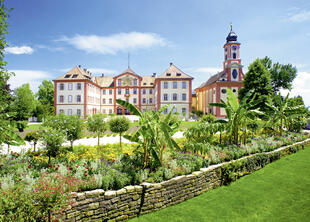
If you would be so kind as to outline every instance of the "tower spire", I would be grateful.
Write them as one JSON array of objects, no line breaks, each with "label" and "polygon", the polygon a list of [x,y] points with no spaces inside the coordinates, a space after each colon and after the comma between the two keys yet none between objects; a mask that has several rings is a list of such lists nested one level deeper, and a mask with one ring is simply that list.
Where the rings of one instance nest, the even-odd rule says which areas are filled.
[{"label": "tower spire", "polygon": [[128,68],[130,68],[130,53],[128,51]]},{"label": "tower spire", "polygon": [[230,22],[230,26],[231,30],[230,30],[232,33],[232,22]]}]

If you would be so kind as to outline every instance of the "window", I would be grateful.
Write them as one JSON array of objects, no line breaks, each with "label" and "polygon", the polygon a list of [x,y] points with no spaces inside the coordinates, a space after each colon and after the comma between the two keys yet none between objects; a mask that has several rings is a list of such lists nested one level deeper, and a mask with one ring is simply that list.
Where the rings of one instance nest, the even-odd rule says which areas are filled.
[{"label": "window", "polygon": [[186,89],[187,87],[187,82],[183,81],[182,84],[182,89]]},{"label": "window", "polygon": [[168,82],[164,82],[164,89],[168,89]]},{"label": "window", "polygon": [[129,98],[126,98],[126,102],[129,102]]},{"label": "window", "polygon": [[137,94],[137,89],[135,87],[133,90],[133,94]]},{"label": "window", "polygon": [[67,76],[66,74],[64,78],[70,78],[71,75],[69,73]]},{"label": "window", "polygon": [[167,101],[168,101],[168,94],[164,94],[164,99],[162,100]]},{"label": "window", "polygon": [[166,73],[166,76],[171,76],[171,73]]},{"label": "window", "polygon": [[182,101],[186,101],[187,97],[186,99],[186,94],[184,92],[182,95]]},{"label": "window", "polygon": [[76,100],[76,102],[81,102],[81,95],[77,95]]},{"label": "window", "polygon": [[77,90],[81,90],[81,83],[77,83]]},{"label": "window", "polygon": [[164,114],[167,114],[168,113],[168,109],[165,109],[164,112]]},{"label": "window", "polygon": [[226,89],[223,89],[221,90],[222,94],[226,94],[227,90],[226,92]]},{"label": "window", "polygon": [[232,73],[233,78],[236,79],[238,75],[238,73],[236,69],[234,69]]},{"label": "window", "polygon": [[64,112],[63,108],[62,110],[61,108],[59,111],[59,114],[63,114]]},{"label": "window", "polygon": [[149,94],[153,94],[153,93],[152,89],[149,89]]},{"label": "window", "polygon": [[72,95],[69,95],[68,98],[68,102],[71,103],[72,103]]},{"label": "window", "polygon": [[143,83],[143,85],[147,85],[147,83]]},{"label": "window", "polygon": [[64,90],[64,84],[62,82],[60,85],[60,90]]},{"label": "window", "polygon": [[129,89],[127,87],[125,90],[125,94],[128,95],[129,95]]},{"label": "window", "polygon": [[118,90],[118,95],[121,95],[121,91],[123,90],[119,89]]},{"label": "window", "polygon": [[146,102],[146,98],[143,98],[142,103],[145,104]]},{"label": "window", "polygon": [[59,97],[59,102],[62,103],[64,102],[64,96],[62,95],[60,96]]},{"label": "window", "polygon": [[135,104],[137,103],[137,99],[135,97],[133,100],[134,105]]},{"label": "window", "polygon": [[137,79],[134,79],[133,84],[133,85],[137,86]]},{"label": "window", "polygon": [[236,89],[233,89],[234,94],[236,91]]},{"label": "window", "polygon": [[182,114],[185,113],[186,113],[186,108],[182,108]]},{"label": "window", "polygon": [[68,109],[68,115],[72,115],[72,109]]},{"label": "window", "polygon": [[110,89],[109,92],[110,95],[112,95],[112,89]]},{"label": "window", "polygon": [[145,94],[146,94],[146,89],[143,89],[142,93]]},{"label": "window", "polygon": [[173,89],[177,89],[177,84],[178,86],[177,82],[173,82]]},{"label": "window", "polygon": [[236,59],[236,53],[234,51],[233,55],[233,59]]},{"label": "window", "polygon": [[113,113],[112,112],[112,109],[109,109],[109,114]]},{"label": "window", "polygon": [[104,110],[103,108],[102,113],[105,114],[106,112],[105,108]]},{"label": "window", "polygon": [[176,101],[177,99],[177,94],[175,93],[173,93],[173,101]]},{"label": "window", "polygon": [[78,74],[74,74],[73,76],[72,74],[72,78],[77,78]]},{"label": "window", "polygon": [[102,94],[105,95],[106,95],[106,91],[107,90],[103,89]]},{"label": "window", "polygon": [[112,98],[109,99],[109,104],[112,104]]},{"label": "window", "polygon": [[118,86],[121,86],[122,84],[122,80],[120,78],[118,81]]},{"label": "window", "polygon": [[177,112],[177,108],[175,106],[172,111],[172,113],[176,113]]},{"label": "window", "polygon": [[150,105],[152,102],[153,102],[151,97],[149,100]]},{"label": "window", "polygon": [[104,97],[103,102],[103,104],[106,104],[106,99]]},{"label": "window", "polygon": [[73,89],[73,85],[74,84],[70,83],[68,85],[68,90],[72,90]]},{"label": "window", "polygon": [[79,115],[81,115],[81,110],[79,109],[77,109],[77,115],[81,116]]},{"label": "window", "polygon": [[181,76],[181,73],[176,73],[177,76]]}]

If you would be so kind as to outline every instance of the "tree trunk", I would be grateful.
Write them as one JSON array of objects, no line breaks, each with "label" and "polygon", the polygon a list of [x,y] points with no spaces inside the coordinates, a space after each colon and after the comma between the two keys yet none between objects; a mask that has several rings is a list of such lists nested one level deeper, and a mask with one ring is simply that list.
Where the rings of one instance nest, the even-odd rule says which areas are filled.
[{"label": "tree trunk", "polygon": [[48,160],[48,164],[50,164],[51,156],[49,154],[48,158],[49,156]]},{"label": "tree trunk", "polygon": [[122,133],[119,133],[120,139],[120,150],[122,154]]},{"label": "tree trunk", "polygon": [[73,142],[75,141],[71,140],[70,142],[71,146],[72,151],[73,149]]},{"label": "tree trunk", "polygon": [[98,133],[98,147],[99,149],[100,141],[100,135]]},{"label": "tree trunk", "polygon": [[282,123],[283,125],[282,121],[283,121],[281,117],[280,124],[280,136],[282,136]]},{"label": "tree trunk", "polygon": [[34,152],[36,152],[36,144],[38,143],[34,142]]}]

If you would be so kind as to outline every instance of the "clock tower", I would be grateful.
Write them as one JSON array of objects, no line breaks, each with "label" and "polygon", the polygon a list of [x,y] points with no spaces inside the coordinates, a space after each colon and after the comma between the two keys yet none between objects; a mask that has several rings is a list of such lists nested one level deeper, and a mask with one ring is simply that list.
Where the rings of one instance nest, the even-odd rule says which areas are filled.
[{"label": "clock tower", "polygon": [[238,81],[238,82],[243,80],[242,68],[240,56],[240,44],[237,40],[237,36],[235,32],[232,29],[232,23],[230,26],[231,30],[226,38],[226,42],[223,47],[224,49],[224,55],[223,70],[227,73],[225,81]]}]

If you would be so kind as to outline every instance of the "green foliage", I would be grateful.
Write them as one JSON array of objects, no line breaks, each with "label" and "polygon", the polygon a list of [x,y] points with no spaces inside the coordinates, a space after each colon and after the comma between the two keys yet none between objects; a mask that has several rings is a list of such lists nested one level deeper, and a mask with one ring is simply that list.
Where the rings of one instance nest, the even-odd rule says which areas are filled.
[{"label": "green foliage", "polygon": [[39,87],[39,89],[36,95],[37,99],[35,114],[38,118],[40,120],[42,120],[54,114],[54,87],[53,82],[48,80],[44,80]]},{"label": "green foliage", "polygon": [[44,131],[42,135],[42,140],[44,143],[47,154],[49,158],[48,162],[50,163],[50,161],[51,157],[55,157],[59,154],[61,145],[65,140],[65,136],[62,131],[55,129],[50,129],[52,130]]},{"label": "green foliage", "polygon": [[200,122],[204,122],[211,123],[215,122],[217,119],[215,116],[210,113],[205,115],[203,115],[200,119],[199,118]]},{"label": "green foliage", "polygon": [[65,135],[67,140],[69,140],[71,144],[71,148],[73,148],[73,142],[78,139],[82,138],[83,134],[83,120],[78,116],[73,115],[69,116],[62,114],[60,114],[56,116],[50,116],[50,117],[46,119],[42,126],[44,127],[48,127],[52,129],[55,129],[61,132]]},{"label": "green foliage", "polygon": [[254,97],[255,100],[259,98],[260,102],[258,105],[262,110],[266,110],[265,103],[269,102],[271,97],[273,94],[273,90],[271,85],[270,74],[270,73],[262,63],[260,59],[256,59],[254,62],[249,65],[248,72],[247,72],[243,81],[244,87],[240,89],[239,93],[239,97],[241,101],[246,95],[249,91],[253,91],[252,95],[248,100],[252,99]]},{"label": "green foliage", "polygon": [[15,114],[14,116],[14,120],[18,121],[19,124],[17,126],[18,130],[21,132],[26,128],[28,119],[32,116],[32,113],[35,107],[35,99],[33,94],[30,88],[30,85],[27,83],[14,90],[14,101],[12,105],[12,110],[13,110]]},{"label": "green foliage", "polygon": [[88,117],[87,120],[87,129],[91,132],[92,132],[96,134],[98,139],[98,147],[100,144],[100,137],[106,130],[106,123],[104,119],[105,118],[103,114],[95,114],[93,115]]},{"label": "green foliage", "polygon": [[110,128],[111,132],[116,133],[118,133],[120,137],[120,147],[122,150],[122,141],[121,143],[122,134],[128,130],[130,125],[130,121],[125,117],[113,117],[115,118],[111,118],[108,123]]},{"label": "green foliage", "polygon": [[24,140],[29,142],[33,142],[34,149],[34,153],[36,150],[36,146],[38,142],[42,136],[41,132],[39,131],[31,131],[27,133],[24,139]]},{"label": "green foliage", "polygon": [[279,92],[280,89],[286,89],[291,90],[292,88],[292,83],[295,78],[296,78],[297,74],[297,69],[290,64],[280,64],[278,63],[272,64],[272,60],[268,57],[267,56],[259,61],[263,62],[262,63],[270,73],[271,84],[275,93]]},{"label": "green foliage", "polygon": [[155,168],[163,165],[163,154],[165,149],[168,148],[172,149],[175,148],[179,148],[175,141],[172,139],[172,135],[178,130],[180,122],[173,122],[171,118],[172,114],[172,109],[167,115],[163,116],[160,114],[169,106],[164,106],[160,108],[157,112],[153,111],[141,113],[135,106],[125,101],[120,100],[116,100],[117,103],[123,106],[128,109],[132,113],[140,117],[139,125],[140,127],[133,136],[124,136],[131,141],[138,143],[138,149],[143,149],[144,163],[145,167]]}]

